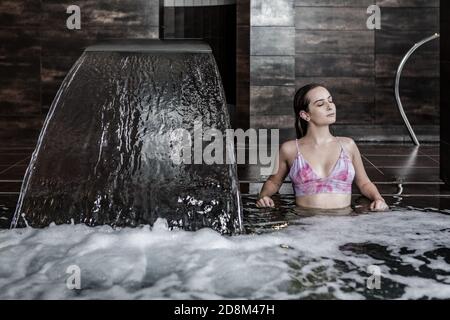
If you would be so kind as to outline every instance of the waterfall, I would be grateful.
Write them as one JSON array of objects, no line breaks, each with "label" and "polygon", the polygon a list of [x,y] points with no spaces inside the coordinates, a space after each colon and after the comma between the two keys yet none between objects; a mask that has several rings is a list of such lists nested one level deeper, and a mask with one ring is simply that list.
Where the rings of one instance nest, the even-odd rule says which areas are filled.
[{"label": "waterfall", "polygon": [[[169,227],[190,230],[209,227],[223,234],[242,233],[242,208],[234,156],[234,141],[225,138],[225,130],[230,129],[230,121],[219,71],[209,46],[200,41],[174,40],[122,40],[88,47],[66,76],[51,106],[24,178],[19,199],[11,227],[21,226],[26,221],[32,227],[44,227],[53,222],[57,224],[76,222],[91,225],[107,224],[116,227],[135,226],[154,223],[158,217],[167,219]],[[220,138],[226,157],[223,164],[176,163],[172,157],[179,149],[179,142],[174,134],[182,129],[193,137],[195,120],[200,118],[203,128],[214,128],[224,133]]]}]

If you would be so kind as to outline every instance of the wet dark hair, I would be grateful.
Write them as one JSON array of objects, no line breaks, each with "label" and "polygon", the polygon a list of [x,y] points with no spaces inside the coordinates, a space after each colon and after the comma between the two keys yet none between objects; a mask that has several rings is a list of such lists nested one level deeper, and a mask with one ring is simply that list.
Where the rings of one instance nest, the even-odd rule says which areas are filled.
[{"label": "wet dark hair", "polygon": [[293,106],[294,106],[295,118],[295,126],[297,138],[300,138],[306,135],[308,126],[308,122],[300,117],[300,111],[302,110],[309,113],[309,106],[310,101],[307,96],[308,92],[317,87],[321,87],[325,88],[325,86],[321,84],[317,83],[310,83],[298,89],[295,94]]}]

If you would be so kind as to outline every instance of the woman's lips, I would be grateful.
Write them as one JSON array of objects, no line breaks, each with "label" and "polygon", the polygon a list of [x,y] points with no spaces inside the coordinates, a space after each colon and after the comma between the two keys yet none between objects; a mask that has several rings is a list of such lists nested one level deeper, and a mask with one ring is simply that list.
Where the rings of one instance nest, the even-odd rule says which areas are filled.
[{"label": "woman's lips", "polygon": [[333,116],[336,114],[334,113],[327,115],[328,117]]}]

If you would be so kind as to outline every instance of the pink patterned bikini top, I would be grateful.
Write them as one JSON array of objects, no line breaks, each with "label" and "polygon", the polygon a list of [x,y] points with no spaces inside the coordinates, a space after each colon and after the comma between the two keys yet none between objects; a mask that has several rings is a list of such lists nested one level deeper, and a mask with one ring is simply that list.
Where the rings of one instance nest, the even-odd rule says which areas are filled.
[{"label": "pink patterned bikini top", "polygon": [[298,141],[296,141],[297,150],[298,154],[290,170],[289,174],[296,196],[308,195],[322,193],[338,193],[351,194],[352,183],[355,175],[355,170],[351,160],[339,140],[335,137],[341,146],[341,151],[338,159],[331,173],[326,178],[320,178],[313,170],[301,154],[299,148]]}]

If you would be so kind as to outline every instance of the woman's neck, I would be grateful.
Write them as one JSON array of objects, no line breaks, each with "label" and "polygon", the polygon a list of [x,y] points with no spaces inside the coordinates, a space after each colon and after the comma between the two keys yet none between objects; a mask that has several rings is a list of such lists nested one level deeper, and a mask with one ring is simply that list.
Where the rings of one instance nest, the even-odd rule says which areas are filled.
[{"label": "woman's neck", "polygon": [[330,133],[329,128],[328,126],[317,128],[319,127],[314,127],[310,126],[307,131],[307,133],[305,136],[305,140],[309,141],[311,143],[315,146],[320,146],[329,143],[329,142],[334,141],[335,137]]}]

